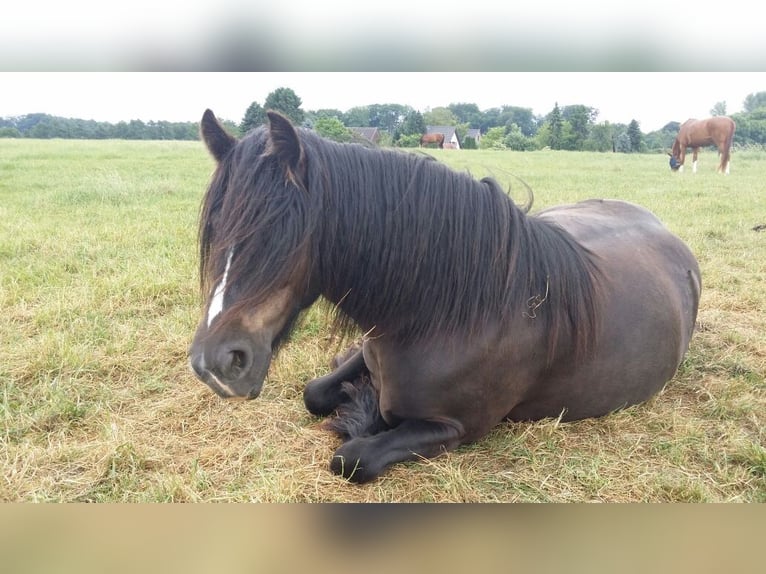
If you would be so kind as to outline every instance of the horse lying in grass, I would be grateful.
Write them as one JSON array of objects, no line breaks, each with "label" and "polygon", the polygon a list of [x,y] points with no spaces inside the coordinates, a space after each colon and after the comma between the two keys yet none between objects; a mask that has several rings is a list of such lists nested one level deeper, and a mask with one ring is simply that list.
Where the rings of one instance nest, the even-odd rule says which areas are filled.
[{"label": "horse lying in grass", "polygon": [[228,134],[208,109],[201,122],[201,136],[218,165],[203,201],[199,226],[200,283],[207,303],[189,352],[191,366],[199,378],[221,397],[253,399],[259,395],[271,361],[301,313],[321,296],[335,304],[338,330],[361,328],[365,341],[330,373],[306,384],[303,401],[310,412],[324,417],[338,410],[354,394],[344,382],[365,381],[375,392],[360,402],[362,411],[378,412],[351,432],[330,461],[332,471],[354,482],[369,482],[397,462],[435,455],[481,438],[502,420],[525,421],[558,416],[564,421],[601,416],[652,397],[675,373],[692,337],[701,289],[699,267],[688,247],[647,210],[625,202],[599,199],[554,207],[529,217],[491,178],[477,180],[422,155],[336,143],[294,126],[283,116],[270,111],[269,123],[239,140]]}]

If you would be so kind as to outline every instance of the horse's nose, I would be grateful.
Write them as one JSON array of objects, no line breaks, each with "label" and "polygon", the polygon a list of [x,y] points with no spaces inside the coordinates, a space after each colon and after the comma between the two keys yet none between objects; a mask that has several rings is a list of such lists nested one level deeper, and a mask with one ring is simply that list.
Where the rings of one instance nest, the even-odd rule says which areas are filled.
[{"label": "horse's nose", "polygon": [[207,379],[210,373],[226,381],[235,381],[241,378],[251,368],[253,361],[253,353],[245,342],[238,341],[221,344],[214,349],[205,349],[193,344],[190,348],[188,353],[190,366],[197,376],[203,381]]},{"label": "horse's nose", "polygon": [[204,357],[204,353],[200,352],[192,346],[188,352],[189,364],[196,375],[199,379],[204,380],[205,374],[207,369]]},{"label": "horse's nose", "polygon": [[220,374],[224,380],[234,381],[239,379],[249,371],[252,365],[253,355],[247,345],[239,343],[229,343],[220,346],[216,351],[214,364],[209,367]]}]

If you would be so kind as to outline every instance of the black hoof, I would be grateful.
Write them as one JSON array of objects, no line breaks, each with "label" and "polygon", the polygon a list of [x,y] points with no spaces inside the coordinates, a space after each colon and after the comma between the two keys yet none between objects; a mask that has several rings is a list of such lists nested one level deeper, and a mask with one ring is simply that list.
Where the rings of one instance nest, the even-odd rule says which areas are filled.
[{"label": "black hoof", "polygon": [[326,416],[332,414],[342,402],[348,400],[348,396],[343,392],[340,385],[330,387],[321,384],[321,378],[308,383],[304,389],[303,397],[305,406],[310,413],[316,416]]},{"label": "black hoof", "polygon": [[374,480],[381,474],[384,469],[378,467],[368,461],[364,461],[362,456],[356,453],[356,441],[350,441],[339,448],[335,453],[330,463],[330,467],[333,473],[342,477],[353,483],[362,484]]}]

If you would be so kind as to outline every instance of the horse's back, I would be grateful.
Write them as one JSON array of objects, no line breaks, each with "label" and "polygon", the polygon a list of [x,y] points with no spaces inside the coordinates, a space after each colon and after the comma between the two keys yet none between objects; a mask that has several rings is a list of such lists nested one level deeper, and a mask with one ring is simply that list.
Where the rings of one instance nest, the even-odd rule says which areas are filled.
[{"label": "horse's back", "polygon": [[[571,234],[581,246],[593,254],[603,277],[605,292],[621,298],[646,297],[637,292],[642,291],[652,295],[659,305],[666,305],[677,299],[676,304],[683,313],[689,309],[696,313],[699,296],[700,273],[697,260],[686,244],[666,227],[652,212],[638,205],[616,200],[588,200],[579,203],[559,206],[540,212],[539,218],[553,222]],[[689,291],[689,281],[695,283],[693,291]]]},{"label": "horse's back", "polygon": [[627,242],[642,236],[654,236],[667,230],[658,218],[650,211],[640,206],[620,200],[590,199],[578,203],[558,205],[539,212],[535,217],[552,222],[566,230],[582,245],[592,250],[599,248],[599,243],[604,242],[612,243],[616,240]]},{"label": "horse's back", "polygon": [[[584,202],[551,208],[538,214],[539,219],[554,223],[568,232],[586,249],[592,253],[599,271],[601,314],[603,318],[600,335],[591,355],[583,364],[575,365],[565,360],[553,366],[548,387],[567,410],[566,420],[600,415],[623,406],[640,403],[656,393],[673,376],[687,349],[695,324],[701,287],[698,263],[688,247],[646,209],[626,202],[606,200],[590,200]],[[535,418],[558,415],[546,412],[548,396],[542,396],[535,407],[534,401],[510,414],[513,418]]]},{"label": "horse's back", "polygon": [[716,116],[706,119],[690,119],[683,123],[679,129],[678,139],[686,146],[695,147],[700,147],[706,145],[715,145],[720,148],[723,145],[730,146],[736,127],[735,121],[726,116]]}]

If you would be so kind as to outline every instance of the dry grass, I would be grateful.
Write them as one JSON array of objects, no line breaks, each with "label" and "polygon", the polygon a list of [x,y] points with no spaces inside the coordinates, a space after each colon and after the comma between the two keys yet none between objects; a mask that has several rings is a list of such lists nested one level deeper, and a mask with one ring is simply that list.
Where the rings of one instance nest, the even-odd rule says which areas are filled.
[{"label": "dry grass", "polygon": [[551,152],[519,153],[437,153],[441,159],[478,174],[511,172],[523,177],[537,193],[536,207],[591,197],[622,197],[650,207],[689,243],[701,261],[704,285],[699,328],[680,372],[662,393],[647,403],[600,419],[561,424],[551,419],[532,424],[502,424],[482,441],[434,459],[398,465],[373,484],[354,486],[328,472],[330,456],[339,443],[303,407],[301,394],[304,382],[324,372],[337,344],[328,336],[326,309],[314,307],[272,368],[260,399],[245,403],[221,402],[192,376],[186,364],[186,351],[197,320],[195,228],[199,201],[213,164],[197,143],[0,141],[0,311],[0,384],[0,501],[177,501],[200,502],[432,501],[439,502],[581,501],[766,502],[766,379],[766,234],[750,230],[766,221],[766,155],[756,152],[735,154],[732,175],[726,179],[713,173],[714,154],[702,155],[699,174],[670,175],[663,157]]}]

